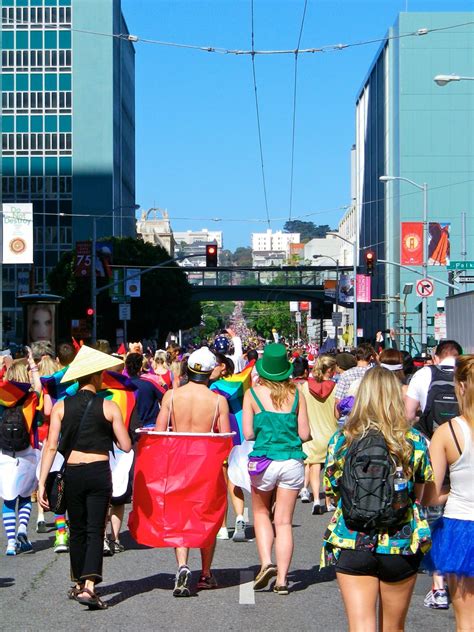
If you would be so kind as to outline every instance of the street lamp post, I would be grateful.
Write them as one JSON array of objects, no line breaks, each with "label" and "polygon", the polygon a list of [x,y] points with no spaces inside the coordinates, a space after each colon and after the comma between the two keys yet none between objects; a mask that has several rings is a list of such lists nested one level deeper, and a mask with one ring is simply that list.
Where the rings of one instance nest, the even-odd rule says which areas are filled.
[{"label": "street lamp post", "polygon": [[438,86],[443,87],[449,83],[459,81],[474,81],[474,77],[463,76],[457,75],[450,75],[438,74],[433,79]]},{"label": "street lamp post", "polygon": [[[428,270],[428,187],[427,183],[419,184],[405,177],[384,175],[379,177],[379,180],[384,183],[392,181],[403,181],[408,183],[417,188],[423,192],[423,260],[422,264],[423,274],[423,278],[427,278]],[[422,353],[426,353],[427,349],[427,296],[422,296],[422,307],[421,340]]]},{"label": "street lamp post", "polygon": [[[353,313],[354,344],[354,347],[357,347],[357,330],[358,326],[357,309],[357,258],[358,253],[357,238],[352,242],[348,239],[340,235],[339,233],[330,231],[325,235],[336,237],[349,244],[353,247],[353,276],[354,290]],[[356,220],[356,231],[358,230],[357,225],[357,217]]]}]

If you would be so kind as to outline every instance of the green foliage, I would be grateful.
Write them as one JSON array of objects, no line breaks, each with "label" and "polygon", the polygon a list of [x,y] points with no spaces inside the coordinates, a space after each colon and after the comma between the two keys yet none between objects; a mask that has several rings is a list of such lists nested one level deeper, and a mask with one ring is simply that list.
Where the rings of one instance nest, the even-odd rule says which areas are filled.
[{"label": "green foliage", "polygon": [[252,266],[252,251],[251,247],[238,247],[235,251],[232,256],[232,261],[233,265],[240,266]]},{"label": "green foliage", "polygon": [[272,329],[275,328],[281,336],[287,337],[296,335],[296,327],[294,318],[290,312],[288,302],[271,302],[247,301],[243,310],[243,314],[249,328],[255,330],[258,335],[268,338],[272,338]]},{"label": "green foliage", "polygon": [[[159,344],[163,344],[169,332],[191,327],[200,323],[201,315],[200,304],[192,301],[191,288],[183,271],[174,263],[170,263],[164,268],[145,273],[141,278],[141,298],[132,298],[131,305],[132,320],[128,324],[128,340],[145,338],[158,338]],[[52,292],[62,295],[65,299],[61,305],[60,335],[65,338],[69,336],[71,319],[84,319],[87,307],[91,305],[90,278],[78,278],[74,276],[75,252],[65,253],[51,273],[48,280]],[[166,261],[170,258],[165,249],[133,238],[112,238],[113,248],[113,265],[125,265],[131,267],[150,267]],[[116,328],[122,326],[122,322],[118,320],[118,306],[112,303],[106,289],[97,296],[98,337],[116,341]],[[108,284],[110,280],[97,278],[97,288]]]},{"label": "green foliage", "polygon": [[301,243],[306,243],[314,238],[324,238],[331,229],[329,225],[315,225],[313,222],[297,220],[289,220],[284,224],[283,231],[289,233],[300,233],[300,239]]}]

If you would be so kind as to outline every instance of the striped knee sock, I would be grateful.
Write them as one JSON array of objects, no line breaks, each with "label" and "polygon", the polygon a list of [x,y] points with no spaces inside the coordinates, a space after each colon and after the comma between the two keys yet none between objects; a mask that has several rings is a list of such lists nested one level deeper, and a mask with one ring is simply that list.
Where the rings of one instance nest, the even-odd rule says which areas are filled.
[{"label": "striped knee sock", "polygon": [[58,534],[64,534],[66,531],[66,525],[65,516],[64,514],[62,515],[55,515],[55,527],[57,531]]},{"label": "striped knee sock", "polygon": [[19,524],[18,533],[26,534],[32,508],[31,497],[23,497],[19,496]]},{"label": "striped knee sock", "polygon": [[4,501],[3,509],[2,514],[3,522],[8,542],[15,542],[16,538],[16,515],[15,511],[16,505],[16,499],[8,501]]}]

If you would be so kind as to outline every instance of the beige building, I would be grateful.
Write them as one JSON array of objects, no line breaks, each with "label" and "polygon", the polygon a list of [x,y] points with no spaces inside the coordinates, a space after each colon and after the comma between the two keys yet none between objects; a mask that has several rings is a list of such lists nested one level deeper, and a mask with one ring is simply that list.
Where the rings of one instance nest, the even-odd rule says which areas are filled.
[{"label": "beige building", "polygon": [[174,256],[176,242],[171,227],[167,210],[156,208],[152,208],[147,211],[143,211],[141,217],[137,222],[137,236],[142,238],[144,242],[161,246],[166,249],[170,256]]}]

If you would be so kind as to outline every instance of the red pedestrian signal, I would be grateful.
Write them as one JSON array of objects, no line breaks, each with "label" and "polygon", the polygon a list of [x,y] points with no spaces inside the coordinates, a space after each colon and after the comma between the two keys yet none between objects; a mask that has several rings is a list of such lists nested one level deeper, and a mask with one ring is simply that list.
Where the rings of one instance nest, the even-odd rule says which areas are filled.
[{"label": "red pedestrian signal", "polygon": [[376,261],[376,256],[374,252],[373,251],[369,251],[365,253],[365,255],[366,275],[371,276],[375,275],[374,274],[374,269]]},{"label": "red pedestrian signal", "polygon": [[94,309],[92,307],[88,307],[90,308],[87,308],[86,313],[88,317],[90,317],[94,315]]},{"label": "red pedestrian signal", "polygon": [[206,244],[206,267],[215,268],[218,266],[218,248],[216,244]]}]

